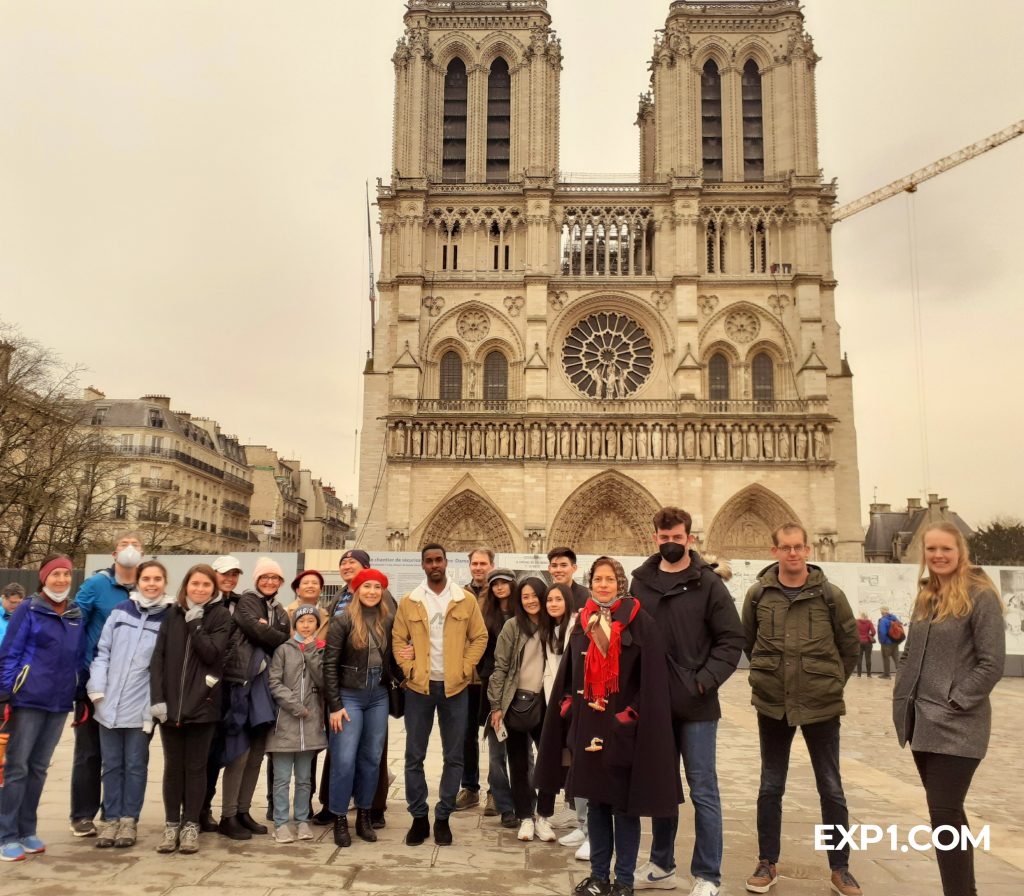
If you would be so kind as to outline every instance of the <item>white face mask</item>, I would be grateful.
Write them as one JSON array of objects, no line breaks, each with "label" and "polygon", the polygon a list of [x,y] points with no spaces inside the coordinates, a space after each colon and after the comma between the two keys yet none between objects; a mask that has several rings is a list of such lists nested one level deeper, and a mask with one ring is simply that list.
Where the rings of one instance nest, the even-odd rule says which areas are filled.
[{"label": "white face mask", "polygon": [[70,588],[62,592],[55,592],[44,586],[42,590],[44,594],[57,603],[62,603],[66,601],[70,593]]},{"label": "white face mask", "polygon": [[142,562],[143,556],[141,552],[133,545],[128,545],[117,553],[115,560],[117,564],[125,568],[135,568]]}]

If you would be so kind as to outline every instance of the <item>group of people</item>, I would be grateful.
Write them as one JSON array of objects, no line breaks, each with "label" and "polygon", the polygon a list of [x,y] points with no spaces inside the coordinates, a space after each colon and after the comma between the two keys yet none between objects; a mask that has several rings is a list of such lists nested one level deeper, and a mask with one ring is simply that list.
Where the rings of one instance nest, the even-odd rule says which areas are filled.
[{"label": "group of people", "polygon": [[883,665],[882,679],[891,679],[890,664],[894,670],[898,668],[900,660],[900,645],[905,641],[906,637],[902,621],[885,606],[881,606],[877,629],[866,612],[861,612],[856,620],[860,649],[856,669],[857,676],[861,678],[864,668],[868,677],[872,676],[872,655],[876,637],[880,646]]},{"label": "group of people", "polygon": [[[331,824],[337,846],[352,846],[347,816],[354,802],[356,837],[373,843],[385,821],[389,775],[386,758],[389,713],[405,717],[404,785],[411,822],[405,844],[452,844],[450,817],[481,805],[480,741],[489,748],[485,809],[524,841],[555,841],[552,819],[560,792],[576,815],[577,828],[560,839],[591,867],[574,892],[583,896],[628,896],[635,890],[677,887],[675,843],[683,792],[680,759],[694,812],[691,896],[718,896],[721,884],[723,825],[716,764],[720,690],[746,652],[760,739],[761,775],[756,814],[758,857],[745,889],[765,894],[778,882],[783,802],[793,738],[799,727],[810,756],[825,825],[850,826],[839,761],[844,685],[863,656],[859,626],[844,594],[810,560],[807,532],[797,523],[782,524],[772,535],[773,562],[761,571],[738,612],[724,581],[729,571],[694,551],[690,515],[666,506],[653,519],[654,553],[628,577],[618,560],[602,555],[589,567],[586,588],[575,581],[577,555],[567,546],[549,552],[548,578],[494,567],[494,553],[484,547],[469,554],[472,581],[464,588],[450,580],[445,546],[431,543],[421,548],[422,582],[397,602],[363,550],[341,555],[342,592],[327,600],[321,573],[306,569],[291,582],[296,599],[284,606],[282,570],[268,557],[258,560],[250,589],[239,595],[240,564],[232,556],[192,567],[172,595],[162,563],[143,559],[141,542],[132,532],[117,541],[113,566],[88,578],[71,601],[71,561],[58,555],[41,563],[38,592],[11,609],[0,651],[0,705],[10,733],[0,805],[0,859],[13,862],[45,850],[35,818],[50,759],[72,709],[75,733],[70,825],[75,836],[95,836],[97,847],[129,848],[136,842],[153,728],[159,727],[164,751],[164,827],[157,851],[195,853],[203,830],[242,840],[271,831],[251,816],[252,802],[266,754],[273,835],[278,843],[313,838],[310,823]],[[900,745],[910,744],[934,825],[967,825],[964,801],[992,727],[989,694],[1002,674],[1005,649],[1002,603],[993,583],[971,563],[960,530],[939,522],[924,531],[922,575],[894,688],[893,716]],[[975,891],[970,847],[937,855],[945,896]],[[830,888],[842,896],[862,893],[849,868],[849,846],[829,848]],[[435,717],[440,729],[443,765],[432,822],[424,763]],[[641,819],[652,818],[652,851],[638,869]],[[322,765],[319,813],[311,813],[318,757]],[[213,819],[212,800],[220,783],[222,818]]]}]

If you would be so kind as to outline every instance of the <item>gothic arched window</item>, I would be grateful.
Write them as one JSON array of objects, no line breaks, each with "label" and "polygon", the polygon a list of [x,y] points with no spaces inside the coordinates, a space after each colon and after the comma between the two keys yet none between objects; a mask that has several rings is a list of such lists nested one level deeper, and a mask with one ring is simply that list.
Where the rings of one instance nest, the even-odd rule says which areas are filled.
[{"label": "gothic arched window", "polygon": [[774,364],[771,356],[764,352],[760,352],[753,359],[751,367],[754,400],[760,402],[773,402],[775,395],[774,384]]},{"label": "gothic arched window", "polygon": [[466,181],[467,112],[468,90],[468,81],[465,63],[460,58],[455,58],[449,64],[445,75],[444,86],[442,181],[450,183],[461,183]]},{"label": "gothic arched window", "polygon": [[483,381],[484,399],[490,401],[506,401],[508,397],[508,361],[504,354],[497,350],[493,350],[487,354],[484,362]]},{"label": "gothic arched window", "polygon": [[487,167],[486,178],[488,182],[502,182],[508,180],[510,167],[511,125],[511,78],[508,63],[499,56],[491,65],[488,80],[487,121]]},{"label": "gothic arched window", "polygon": [[702,153],[703,174],[705,181],[723,181],[723,147],[721,79],[718,67],[713,60],[709,60],[704,64],[701,81]]},{"label": "gothic arched window", "polygon": [[722,353],[716,353],[711,357],[708,367],[708,391],[709,399],[715,401],[725,401],[729,399],[729,361]]},{"label": "gothic arched window", "polygon": [[440,365],[440,400],[457,401],[462,399],[462,360],[456,351],[448,351],[442,357]]},{"label": "gothic arched window", "polygon": [[744,66],[741,79],[742,99],[744,170],[744,181],[760,181],[764,179],[764,150],[762,92],[761,76],[756,62],[751,58]]}]

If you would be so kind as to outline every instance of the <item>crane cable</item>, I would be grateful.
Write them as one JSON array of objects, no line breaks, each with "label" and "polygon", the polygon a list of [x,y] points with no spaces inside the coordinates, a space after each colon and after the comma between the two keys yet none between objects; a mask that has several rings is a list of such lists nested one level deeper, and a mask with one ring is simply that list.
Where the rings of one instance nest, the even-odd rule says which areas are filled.
[{"label": "crane cable", "polygon": [[928,420],[925,384],[925,368],[923,330],[919,272],[916,209],[914,198],[914,190],[907,190],[907,223],[909,254],[909,266],[914,338],[914,350],[922,466],[924,493],[928,493],[930,486],[930,457],[928,435]]}]

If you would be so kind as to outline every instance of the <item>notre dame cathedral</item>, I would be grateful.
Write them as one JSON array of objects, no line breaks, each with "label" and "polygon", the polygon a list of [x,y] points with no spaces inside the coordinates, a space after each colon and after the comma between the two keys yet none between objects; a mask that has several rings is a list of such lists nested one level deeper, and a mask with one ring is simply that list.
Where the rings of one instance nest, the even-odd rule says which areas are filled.
[{"label": "notre dame cathedral", "polygon": [[766,557],[772,528],[789,518],[803,522],[819,560],[860,560],[862,537],[851,373],[840,347],[830,246],[835,184],[824,183],[818,160],[814,49],[797,0],[672,2],[654,45],[649,89],[638,101],[639,169],[633,183],[574,181],[559,172],[560,47],[545,0],[410,0],[395,55],[393,174],[378,190],[382,244],[379,323],[366,373],[360,488],[361,543],[370,549],[412,550],[436,540],[455,550],[486,544],[500,551],[539,552],[564,543],[583,553],[646,554],[651,550],[651,516],[664,503],[689,509],[700,549],[733,558]]}]

